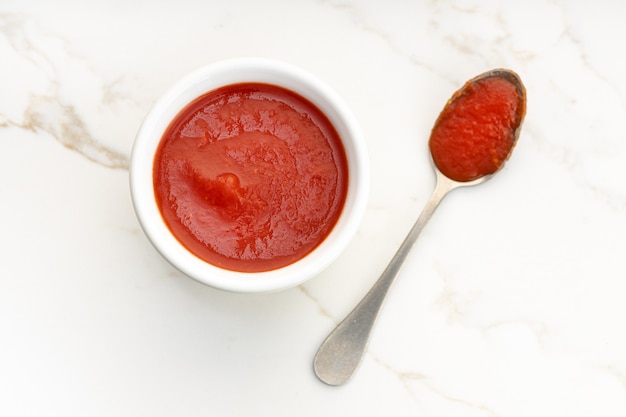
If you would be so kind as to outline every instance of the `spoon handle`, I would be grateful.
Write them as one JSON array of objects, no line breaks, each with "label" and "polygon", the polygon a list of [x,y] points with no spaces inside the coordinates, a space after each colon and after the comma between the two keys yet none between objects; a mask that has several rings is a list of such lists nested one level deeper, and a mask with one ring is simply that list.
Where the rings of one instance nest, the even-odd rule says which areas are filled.
[{"label": "spoon handle", "polygon": [[329,385],[341,385],[348,381],[358,366],[365,351],[373,327],[388,291],[395,279],[396,275],[422,230],[445,195],[455,187],[455,183],[437,172],[437,183],[434,191],[417,220],[398,250],[378,280],[356,307],[348,315],[329,335],[320,347],[314,359],[314,372],[321,381]]}]

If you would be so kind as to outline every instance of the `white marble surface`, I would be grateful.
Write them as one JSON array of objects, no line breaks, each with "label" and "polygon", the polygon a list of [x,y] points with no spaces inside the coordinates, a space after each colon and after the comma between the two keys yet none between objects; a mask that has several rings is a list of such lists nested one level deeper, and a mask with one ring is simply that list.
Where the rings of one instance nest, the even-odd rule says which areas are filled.
[{"label": "white marble surface", "polygon": [[[528,416],[626,416],[626,137],[626,55],[624,51],[626,3],[611,0],[461,1],[286,1],[39,1],[3,0],[0,9],[0,416],[408,416],[507,417]],[[334,87],[351,106],[364,130],[371,155],[372,181],[368,210],[358,234],[344,255],[324,273],[298,288],[267,295],[232,294],[208,288],[180,274],[159,257],[140,230],[130,203],[127,163],[135,132],[149,107],[176,79],[206,63],[238,56],[271,57],[304,67]],[[454,191],[441,205],[417,243],[389,297],[362,365],[350,384],[335,389],[316,380],[310,364],[319,344],[376,280],[430,195],[434,182],[426,145],[430,129],[445,101],[465,80],[493,67],[507,67],[519,72],[528,89],[528,112],[518,146],[504,170],[481,187]]]}]

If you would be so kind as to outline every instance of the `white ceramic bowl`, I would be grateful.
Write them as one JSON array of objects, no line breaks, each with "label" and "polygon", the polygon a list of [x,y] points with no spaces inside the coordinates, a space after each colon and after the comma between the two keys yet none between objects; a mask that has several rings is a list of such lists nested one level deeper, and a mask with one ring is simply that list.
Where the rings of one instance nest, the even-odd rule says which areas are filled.
[{"label": "white ceramic bowl", "polygon": [[[366,206],[369,187],[369,167],[368,158],[361,132],[354,117],[340,97],[325,84],[310,74],[296,67],[280,62],[265,59],[243,58],[211,64],[192,73],[181,80],[156,102],[145,118],[137,134],[131,156],[130,171],[130,188],[135,211],[143,230],[158,252],[174,266],[188,276],[213,287],[238,292],[267,292],[280,290],[298,285],[318,274],[327,267],[342,253],[356,232]],[[257,82],[278,85],[297,93],[314,103],[331,121],[342,140],[347,155],[349,180],[346,200],[338,222],[324,241],[308,255],[292,264],[279,269],[263,272],[238,272],[217,267],[202,260],[190,252],[174,237],[165,223],[156,202],[153,184],[153,165],[155,153],[165,130],[178,113],[188,104],[199,96],[220,87],[244,82]]]}]

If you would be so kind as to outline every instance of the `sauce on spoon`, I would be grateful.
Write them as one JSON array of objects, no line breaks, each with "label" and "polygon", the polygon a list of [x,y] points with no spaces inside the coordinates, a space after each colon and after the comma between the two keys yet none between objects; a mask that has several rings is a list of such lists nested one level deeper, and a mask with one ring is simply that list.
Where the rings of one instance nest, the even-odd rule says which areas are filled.
[{"label": "sauce on spoon", "polygon": [[383,273],[371,289],[346,318],[333,330],[320,347],[314,359],[314,372],[319,379],[328,385],[341,385],[348,381],[358,366],[365,351],[370,335],[387,293],[415,241],[445,195],[455,188],[479,184],[489,179],[496,172],[501,169],[508,158],[517,140],[526,109],[526,91],[518,75],[509,70],[497,69],[482,74],[467,82],[447,103],[433,127],[429,144],[435,167],[437,182],[432,195],[411,230]]},{"label": "sauce on spoon", "polygon": [[525,112],[525,97],[520,93],[519,86],[506,77],[489,76],[471,80],[453,95],[436,121],[431,134],[429,145],[433,160],[438,169],[450,179],[463,182],[469,181],[494,173],[501,168],[510,155],[517,139],[516,130],[520,125]]}]

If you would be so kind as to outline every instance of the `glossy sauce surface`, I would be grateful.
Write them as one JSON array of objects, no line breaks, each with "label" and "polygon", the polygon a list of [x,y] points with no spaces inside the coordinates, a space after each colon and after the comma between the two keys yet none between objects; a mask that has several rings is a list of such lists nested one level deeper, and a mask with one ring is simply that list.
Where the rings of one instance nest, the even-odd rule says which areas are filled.
[{"label": "glossy sauce surface", "polygon": [[181,243],[197,256],[214,265],[228,269],[247,272],[265,271],[285,266],[303,257],[319,245],[331,231],[339,217],[345,201],[348,181],[347,159],[340,138],[329,120],[316,106],[296,93],[273,85],[252,83],[232,85],[210,92],[194,101],[181,111],[165,132],[155,156],[153,178],[156,199],[166,224]]},{"label": "glossy sauce surface", "polygon": [[432,130],[429,145],[435,165],[445,175],[454,180],[464,182],[473,180],[496,172],[509,157],[516,142],[516,130],[520,125],[525,112],[525,99],[518,87],[505,77],[492,76],[477,80],[471,81],[453,95],[439,116]]}]

